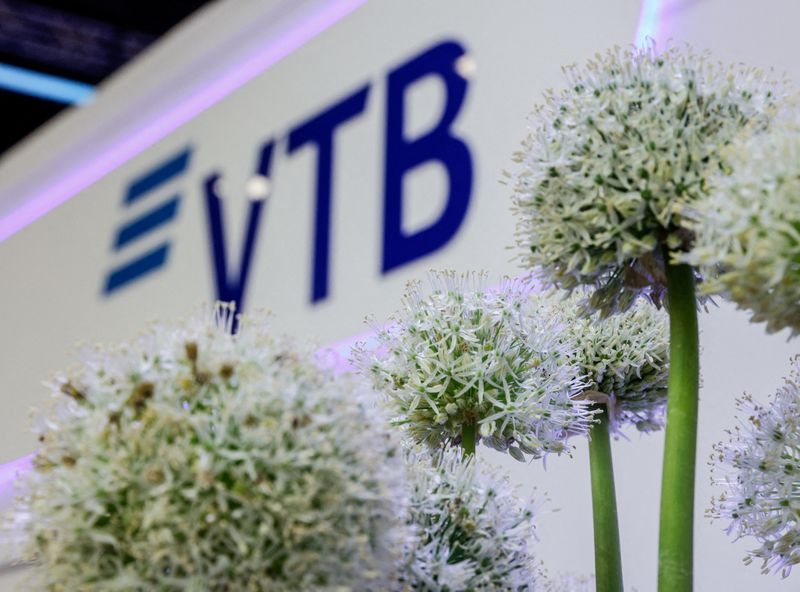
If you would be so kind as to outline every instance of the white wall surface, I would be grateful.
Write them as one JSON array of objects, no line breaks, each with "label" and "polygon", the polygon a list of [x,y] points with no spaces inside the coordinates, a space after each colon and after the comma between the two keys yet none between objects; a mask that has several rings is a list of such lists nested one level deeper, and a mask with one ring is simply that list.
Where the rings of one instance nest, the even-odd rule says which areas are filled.
[{"label": "white wall surface", "polygon": [[[39,382],[70,362],[69,350],[76,341],[113,341],[132,336],[147,318],[181,316],[199,302],[213,300],[214,292],[201,183],[212,170],[222,170],[230,244],[237,251],[246,201],[242,187],[253,170],[258,145],[270,138],[277,139],[272,167],[273,192],[268,199],[247,292],[247,306],[272,308],[279,328],[329,344],[362,331],[366,313],[382,319],[397,306],[405,282],[432,267],[490,270],[496,276],[518,273],[506,248],[514,242],[508,192],[498,181],[525,132],[525,116],[546,88],[561,85],[560,65],[583,60],[607,46],[633,41],[640,7],[636,0],[538,2],[517,0],[489,4],[475,0],[371,0],[246,85],[0,245],[2,331],[0,365],[0,462],[29,453],[35,444],[24,428],[29,408],[42,402],[46,394]],[[469,144],[475,169],[472,203],[460,231],[442,250],[383,276],[380,270],[386,72],[443,39],[458,39],[477,66],[453,130]],[[161,105],[155,87],[189,94],[198,82],[190,76],[176,86],[174,72],[201,68],[205,37],[210,70],[231,68],[222,47],[241,57],[252,49],[236,31],[292,17],[293,8],[306,16],[318,3],[226,0],[218,3],[106,85],[94,105],[67,116],[0,163],[0,212],[15,205],[58,166],[75,167],[97,144],[77,142],[83,129],[99,143],[122,133],[129,118],[140,122]],[[702,316],[703,371],[696,529],[696,590],[796,590],[797,581],[761,576],[757,567],[740,564],[747,542],[731,544],[720,524],[710,525],[701,515],[712,493],[705,461],[733,417],[735,397],[746,391],[764,397],[778,386],[798,346],[747,322],[747,317],[725,305]],[[703,2],[666,2],[661,36],[687,40],[724,58],[776,66],[800,81],[793,59],[799,44],[792,30],[800,11],[791,1],[707,0]],[[522,490],[552,500],[543,506],[536,550],[550,571],[591,572],[593,562],[588,460],[585,442],[578,442],[575,455],[526,466],[481,449],[480,456],[507,467]],[[184,194],[177,221],[132,248],[141,249],[167,237],[173,243],[168,265],[107,298],[100,292],[106,272],[128,252],[114,253],[110,247],[116,228],[132,214],[121,205],[125,188],[133,177],[189,143],[194,149],[188,171],[178,183]],[[663,435],[633,436],[614,443],[626,583],[641,592],[655,590],[658,503]],[[309,302],[315,155],[313,148],[288,155],[285,136],[292,127],[368,82],[370,89],[364,113],[336,131],[330,297],[316,306]],[[406,193],[410,226],[421,227],[435,219],[444,205],[445,178],[441,167],[429,166],[409,175]],[[440,117],[444,92],[434,78],[410,92],[410,130],[424,131]],[[15,590],[14,574],[0,573],[0,589]]]}]

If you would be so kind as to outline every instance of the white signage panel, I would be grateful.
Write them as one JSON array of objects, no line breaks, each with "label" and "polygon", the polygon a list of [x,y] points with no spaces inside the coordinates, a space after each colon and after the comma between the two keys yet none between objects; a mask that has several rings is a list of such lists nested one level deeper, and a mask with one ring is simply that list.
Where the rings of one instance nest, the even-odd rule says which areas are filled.
[{"label": "white signage panel", "polygon": [[[366,314],[381,319],[397,307],[406,280],[423,276],[428,268],[487,269],[496,277],[520,272],[511,259],[514,227],[508,190],[499,182],[526,130],[525,117],[546,88],[562,84],[560,65],[583,60],[606,47],[633,41],[640,7],[636,0],[544,2],[513,0],[500,3],[407,0],[403,2],[372,0],[176,131],[0,245],[0,267],[4,276],[1,375],[0,461],[29,453],[35,446],[26,430],[28,409],[45,397],[39,382],[73,359],[67,354],[76,341],[116,341],[133,335],[146,319],[181,316],[201,302],[219,297],[240,299],[246,309],[269,308],[276,313],[276,327],[327,345],[363,332]],[[794,347],[724,306],[702,317],[703,370],[698,507],[701,511],[711,494],[703,460],[733,418],[733,399],[745,388],[763,396],[778,386]],[[550,571],[591,572],[593,560],[588,464],[585,443],[579,442],[573,458],[549,459],[546,472],[540,464],[524,465],[480,451],[511,470],[514,480],[552,501],[543,504],[537,552]],[[662,435],[636,436],[614,443],[626,584],[641,591],[654,590]],[[697,513],[697,590],[788,590],[788,584],[740,565],[744,545],[730,545],[719,525],[708,525]],[[712,49],[737,37],[730,31],[710,40]],[[686,7],[685,14],[723,4],[710,2]],[[257,3],[240,3],[238,9],[258,11]],[[157,70],[157,51],[147,58]]]}]

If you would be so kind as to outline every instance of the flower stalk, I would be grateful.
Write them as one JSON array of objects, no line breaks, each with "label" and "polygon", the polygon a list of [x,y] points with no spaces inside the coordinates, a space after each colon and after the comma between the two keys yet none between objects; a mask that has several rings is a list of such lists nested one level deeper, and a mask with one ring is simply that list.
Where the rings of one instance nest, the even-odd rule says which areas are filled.
[{"label": "flower stalk", "polygon": [[461,445],[463,452],[465,458],[475,454],[476,446],[476,437],[477,427],[475,422],[462,424],[461,439]]},{"label": "flower stalk", "polygon": [[623,583],[617,510],[612,458],[609,431],[609,416],[607,407],[603,404],[601,413],[595,416],[597,421],[591,429],[589,443],[594,535],[596,592],[623,592]]},{"label": "flower stalk", "polygon": [[694,493],[697,431],[699,375],[699,360],[697,307],[693,270],[689,265],[668,263],[666,267],[670,321],[670,369],[661,499],[658,588],[659,592],[688,592],[692,590],[692,580]]}]

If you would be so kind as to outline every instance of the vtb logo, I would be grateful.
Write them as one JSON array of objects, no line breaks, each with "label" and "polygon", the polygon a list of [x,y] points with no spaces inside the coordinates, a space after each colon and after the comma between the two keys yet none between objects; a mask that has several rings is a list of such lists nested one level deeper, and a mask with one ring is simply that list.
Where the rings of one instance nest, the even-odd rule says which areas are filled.
[{"label": "vtb logo", "polygon": [[[191,150],[187,148],[133,180],[129,185],[122,202],[126,208],[130,208],[142,202],[152,203],[152,207],[144,213],[126,221],[118,229],[112,244],[113,249],[124,253],[130,246],[150,233],[175,220],[183,194],[174,181],[186,171],[191,155]],[[166,241],[153,248],[126,261],[122,264],[110,270],[106,277],[104,289],[106,295],[113,293],[163,266],[168,260],[170,243]],[[164,187],[173,188],[174,192],[166,200],[160,190]]]},{"label": "vtb logo", "polygon": [[[384,274],[438,250],[456,234],[467,213],[473,185],[473,165],[471,153],[465,140],[456,136],[451,129],[463,105],[468,85],[469,62],[462,45],[454,41],[446,41],[435,45],[387,73],[384,131],[383,221],[381,270]],[[334,136],[339,128],[360,116],[366,109],[371,84],[367,84],[291,128],[287,138],[269,139],[259,148],[255,178],[269,182],[276,145],[284,145],[288,157],[298,151],[311,148],[316,150],[314,230],[310,280],[310,301],[315,304],[329,296],[331,207],[334,198],[332,189],[335,166]],[[131,181],[124,198],[125,207],[146,200],[154,202],[148,211],[123,222],[115,234],[113,249],[124,253],[127,245],[176,220],[182,194],[182,187],[192,151],[187,147]],[[217,194],[221,172],[213,171],[201,180],[217,299],[236,302],[243,310],[245,290],[265,205],[264,200],[250,200],[245,222],[246,226],[237,270],[229,269],[229,254],[224,229],[222,196]],[[403,181],[406,174],[420,166],[433,162],[442,165],[448,177],[448,193],[443,210],[437,219],[424,228],[411,232],[404,229],[404,202]],[[445,104],[441,116],[431,128],[413,138],[406,131],[406,95],[413,85],[430,77],[438,79],[445,89]],[[104,295],[109,296],[160,269],[168,260],[170,242],[165,242],[110,270],[105,278]]]}]

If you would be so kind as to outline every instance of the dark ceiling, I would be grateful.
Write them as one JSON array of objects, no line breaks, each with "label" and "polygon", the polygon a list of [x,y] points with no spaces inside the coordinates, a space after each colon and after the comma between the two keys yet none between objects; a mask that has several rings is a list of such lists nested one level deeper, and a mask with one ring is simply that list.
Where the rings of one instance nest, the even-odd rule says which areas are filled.
[{"label": "dark ceiling", "polygon": [[[0,63],[48,74],[92,85],[96,85],[181,21],[211,0],[0,0]],[[0,112],[4,114],[3,123],[0,127],[0,153],[4,152],[68,105],[61,103],[0,89]]]}]

